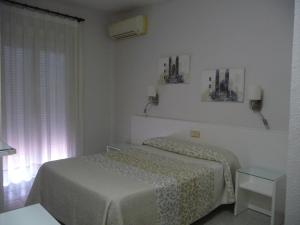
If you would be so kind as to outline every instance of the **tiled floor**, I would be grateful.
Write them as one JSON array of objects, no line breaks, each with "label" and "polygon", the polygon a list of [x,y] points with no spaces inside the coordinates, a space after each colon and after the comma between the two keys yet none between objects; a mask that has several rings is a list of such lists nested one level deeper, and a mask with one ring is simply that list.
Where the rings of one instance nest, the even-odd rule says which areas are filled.
[{"label": "tiled floor", "polygon": [[[222,206],[217,209],[211,213],[207,216],[192,225],[270,225],[270,218],[262,214],[249,210],[235,217],[233,214],[233,205],[229,205],[225,206]],[[8,211],[19,208],[23,207],[32,185],[32,181],[30,182],[26,182],[16,185],[12,185],[5,187],[4,192],[4,211]]]},{"label": "tiled floor", "polygon": [[270,223],[270,217],[269,217],[265,215],[251,210],[247,210],[247,211],[236,216],[233,215],[233,205],[226,205],[218,208],[207,216],[192,225],[269,225]]},{"label": "tiled floor", "polygon": [[12,184],[6,187],[4,187],[4,211],[8,211],[19,208],[23,207],[24,205],[30,190],[33,182],[33,180],[28,182],[23,182],[19,184]]}]

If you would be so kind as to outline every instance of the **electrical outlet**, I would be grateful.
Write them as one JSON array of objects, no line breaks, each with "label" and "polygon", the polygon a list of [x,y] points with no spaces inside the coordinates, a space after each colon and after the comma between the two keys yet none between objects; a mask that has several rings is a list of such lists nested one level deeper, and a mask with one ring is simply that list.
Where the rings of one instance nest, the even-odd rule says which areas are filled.
[{"label": "electrical outlet", "polygon": [[191,130],[190,135],[192,138],[200,138],[200,131],[196,130]]}]

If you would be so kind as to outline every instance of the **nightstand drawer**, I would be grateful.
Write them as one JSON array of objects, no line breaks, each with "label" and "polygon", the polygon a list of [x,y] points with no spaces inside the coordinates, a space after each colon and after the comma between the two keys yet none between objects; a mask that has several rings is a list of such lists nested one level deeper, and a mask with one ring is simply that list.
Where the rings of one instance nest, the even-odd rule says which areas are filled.
[{"label": "nightstand drawer", "polygon": [[268,180],[253,176],[245,174],[239,173],[239,187],[245,190],[251,191],[256,193],[271,197],[273,194],[273,192],[274,182]]},{"label": "nightstand drawer", "polygon": [[117,146],[109,145],[106,146],[106,151],[108,152],[112,150],[121,151],[121,148]]},{"label": "nightstand drawer", "polygon": [[110,144],[106,146],[106,150],[107,152],[112,151],[120,151],[125,150],[131,147],[132,146],[131,144],[123,143],[118,143],[114,144]]}]

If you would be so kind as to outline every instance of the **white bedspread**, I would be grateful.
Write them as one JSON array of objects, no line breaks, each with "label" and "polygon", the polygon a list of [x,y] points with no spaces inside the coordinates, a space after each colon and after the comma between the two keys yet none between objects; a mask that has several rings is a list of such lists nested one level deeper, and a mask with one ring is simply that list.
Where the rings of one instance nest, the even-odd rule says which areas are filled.
[{"label": "white bedspread", "polygon": [[[112,169],[103,168],[101,162],[102,156],[95,156],[74,158],[46,163],[40,168],[26,204],[40,203],[56,218],[67,225],[157,225],[162,224],[160,219],[161,215],[158,209],[157,202],[157,194],[155,188],[152,183],[131,175],[125,176]],[[208,213],[220,204],[228,203],[226,196],[222,164],[216,162],[198,159],[180,155],[145,146],[138,146],[144,151],[149,152],[180,161],[196,169],[203,167],[210,168],[213,173],[213,195],[211,201],[214,203],[206,210],[204,214]],[[169,221],[170,224],[181,224],[179,220],[174,217],[174,221]],[[199,215],[198,219],[204,215]]]}]

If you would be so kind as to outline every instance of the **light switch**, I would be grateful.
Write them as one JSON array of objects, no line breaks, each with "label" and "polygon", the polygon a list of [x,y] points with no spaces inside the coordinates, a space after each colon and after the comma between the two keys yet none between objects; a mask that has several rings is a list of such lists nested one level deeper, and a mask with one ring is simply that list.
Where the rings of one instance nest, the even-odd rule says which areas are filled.
[{"label": "light switch", "polygon": [[196,130],[191,130],[190,135],[192,138],[200,138],[200,131]]}]

